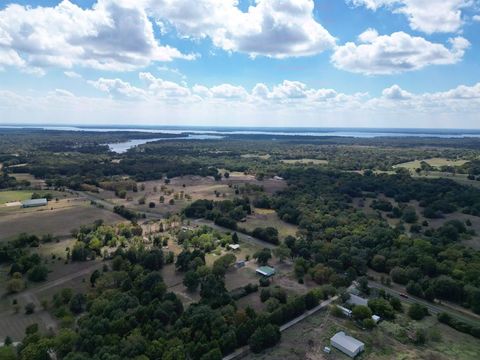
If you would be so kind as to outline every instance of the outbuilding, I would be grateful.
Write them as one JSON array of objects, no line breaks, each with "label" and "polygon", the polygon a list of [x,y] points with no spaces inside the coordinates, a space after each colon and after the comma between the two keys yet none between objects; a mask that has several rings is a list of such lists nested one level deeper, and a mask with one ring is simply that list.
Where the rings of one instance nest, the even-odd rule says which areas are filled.
[{"label": "outbuilding", "polygon": [[256,273],[257,273],[265,277],[272,277],[276,273],[275,269],[269,266],[263,266],[257,269],[256,268]]},{"label": "outbuilding", "polygon": [[347,335],[343,332],[339,332],[333,336],[330,341],[332,346],[341,351],[350,357],[353,358],[363,351],[364,351],[365,345],[364,343],[352,337]]},{"label": "outbuilding", "polygon": [[45,206],[49,203],[48,202],[46,198],[38,198],[40,199],[35,199],[27,200],[22,202],[22,207],[25,208],[29,208],[36,207]]},{"label": "outbuilding", "polygon": [[231,244],[227,246],[232,250],[235,251],[240,249],[240,245],[238,244]]},{"label": "outbuilding", "polygon": [[350,297],[347,301],[348,304],[352,305],[356,305],[367,306],[368,304],[368,300],[354,294],[350,294],[349,293]]}]

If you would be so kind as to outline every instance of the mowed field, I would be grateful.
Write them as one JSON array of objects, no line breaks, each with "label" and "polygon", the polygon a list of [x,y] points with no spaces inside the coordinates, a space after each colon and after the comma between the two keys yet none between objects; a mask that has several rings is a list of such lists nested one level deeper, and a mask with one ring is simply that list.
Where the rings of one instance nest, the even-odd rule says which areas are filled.
[{"label": "mowed field", "polygon": [[416,169],[421,167],[421,162],[425,162],[433,167],[439,168],[443,166],[462,166],[469,161],[461,159],[454,160],[443,158],[431,158],[429,159],[417,160],[399,164],[395,165],[394,168],[405,168],[413,171]]},{"label": "mowed field", "polygon": [[37,235],[51,234],[57,236],[68,236],[72,230],[78,228],[82,225],[89,225],[99,218],[110,224],[125,221],[121,217],[109,211],[92,206],[89,202],[83,199],[75,198],[73,199],[64,199],[57,201],[52,201],[46,206],[37,208],[23,209],[18,207],[4,208],[0,210],[0,240],[8,240],[16,236],[21,233],[29,233]]},{"label": "mowed field", "polygon": [[248,216],[246,222],[239,223],[239,227],[251,232],[258,227],[274,227],[279,231],[279,235],[280,239],[284,239],[288,235],[295,236],[298,230],[297,226],[287,223],[280,219],[274,210],[268,209],[262,209],[256,208],[253,214]]},{"label": "mowed field", "polygon": [[327,165],[329,162],[327,160],[317,159],[311,159],[306,158],[302,159],[289,159],[281,160],[282,163],[289,164],[296,164],[315,165]]}]

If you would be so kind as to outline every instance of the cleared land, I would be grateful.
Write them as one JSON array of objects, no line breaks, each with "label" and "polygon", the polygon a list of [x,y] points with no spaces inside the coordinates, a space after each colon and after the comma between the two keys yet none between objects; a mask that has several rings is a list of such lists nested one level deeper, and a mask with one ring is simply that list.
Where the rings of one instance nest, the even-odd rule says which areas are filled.
[{"label": "cleared land", "polygon": [[414,170],[421,167],[421,162],[425,162],[431,166],[437,168],[444,166],[461,166],[468,162],[468,160],[458,159],[459,160],[454,160],[443,158],[431,158],[429,159],[417,160],[399,164],[395,165],[394,168],[405,168],[410,170]]},{"label": "cleared land", "polygon": [[306,158],[302,159],[287,159],[281,160],[282,163],[289,164],[302,164],[321,165],[327,165],[329,162],[327,160],[317,159],[309,159]]},{"label": "cleared land", "polygon": [[79,199],[64,199],[57,203],[54,201],[47,206],[38,208],[24,209],[16,208],[18,209],[9,208],[0,210],[0,240],[8,240],[16,236],[21,233],[29,233],[37,235],[51,234],[57,236],[69,236],[72,230],[78,228],[82,225],[88,225],[99,219],[103,219],[106,223],[111,224],[124,221],[124,219],[110,211],[91,206],[89,202]]},{"label": "cleared land", "polygon": [[248,231],[252,231],[258,227],[273,227],[277,229],[279,233],[279,238],[284,239],[287,235],[295,236],[298,230],[296,226],[285,222],[279,218],[277,214],[274,210],[266,209],[262,209],[256,208],[255,213],[247,217],[247,222],[239,223],[239,227],[246,229]]}]

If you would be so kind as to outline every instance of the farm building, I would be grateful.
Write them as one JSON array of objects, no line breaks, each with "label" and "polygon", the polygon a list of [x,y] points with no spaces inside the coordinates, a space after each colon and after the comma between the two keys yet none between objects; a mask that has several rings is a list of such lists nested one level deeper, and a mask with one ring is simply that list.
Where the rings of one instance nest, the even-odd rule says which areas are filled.
[{"label": "farm building", "polygon": [[339,332],[333,336],[330,340],[331,341],[331,345],[344,353],[352,358],[356,356],[364,350],[365,344],[358,340],[345,334],[344,332]]},{"label": "farm building", "polygon": [[341,306],[338,306],[338,307],[342,312],[345,316],[350,317],[352,317],[352,312],[351,310]]},{"label": "farm building", "polygon": [[22,207],[25,208],[29,208],[36,207],[45,206],[49,203],[48,202],[46,198],[42,198],[38,199],[34,199],[28,200],[22,202]]},{"label": "farm building", "polygon": [[348,304],[354,305],[358,305],[367,306],[368,304],[368,300],[356,295],[352,294],[350,294],[350,298],[347,301]]},{"label": "farm building", "polygon": [[270,277],[274,275],[275,275],[275,269],[271,267],[267,266],[262,266],[256,270],[256,274],[257,273],[261,275],[266,277]]}]

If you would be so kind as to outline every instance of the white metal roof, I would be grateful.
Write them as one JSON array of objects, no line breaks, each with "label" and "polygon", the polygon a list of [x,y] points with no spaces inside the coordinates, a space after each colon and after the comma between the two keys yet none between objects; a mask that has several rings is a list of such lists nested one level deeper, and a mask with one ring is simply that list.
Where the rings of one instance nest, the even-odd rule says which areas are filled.
[{"label": "white metal roof", "polygon": [[364,347],[364,343],[352,337],[347,335],[343,332],[338,332],[338,333],[334,335],[331,339],[331,341],[340,345],[344,348],[348,350],[353,353],[357,353],[358,349]]}]

